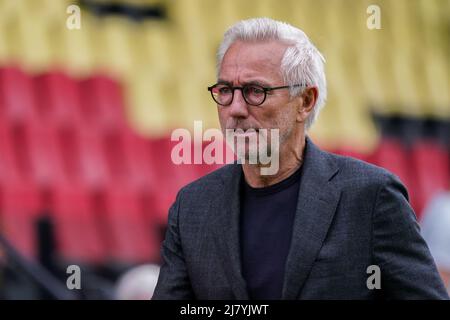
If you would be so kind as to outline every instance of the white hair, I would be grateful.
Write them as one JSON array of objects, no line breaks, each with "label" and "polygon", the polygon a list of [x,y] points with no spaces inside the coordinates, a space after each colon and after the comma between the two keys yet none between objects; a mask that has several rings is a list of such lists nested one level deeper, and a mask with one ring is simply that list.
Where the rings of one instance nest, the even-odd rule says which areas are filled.
[{"label": "white hair", "polygon": [[[225,32],[224,37],[219,47],[217,55],[217,72],[219,73],[223,58],[229,47],[237,40],[248,42],[255,41],[266,41],[277,40],[285,42],[289,45],[284,54],[281,65],[281,72],[286,85],[293,85],[300,84],[317,87],[318,93],[318,98],[312,111],[305,124],[306,130],[310,127],[316,119],[326,100],[327,92],[326,79],[324,69],[325,60],[323,56],[303,31],[289,24],[268,18],[252,18],[254,19],[243,20],[238,22],[232,26]],[[289,90],[292,98],[303,92],[302,87],[294,87]]]}]

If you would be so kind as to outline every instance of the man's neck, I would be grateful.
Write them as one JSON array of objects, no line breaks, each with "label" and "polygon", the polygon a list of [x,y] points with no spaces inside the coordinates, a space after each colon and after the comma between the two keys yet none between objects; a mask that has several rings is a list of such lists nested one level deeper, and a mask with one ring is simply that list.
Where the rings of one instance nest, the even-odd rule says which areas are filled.
[{"label": "man's neck", "polygon": [[303,162],[303,158],[305,145],[305,139],[302,139],[302,141],[296,149],[284,150],[280,150],[279,169],[276,174],[272,175],[262,175],[261,172],[262,165],[258,164],[252,164],[244,163],[242,166],[246,182],[253,188],[260,188],[270,186],[282,181],[290,176],[299,169]]}]

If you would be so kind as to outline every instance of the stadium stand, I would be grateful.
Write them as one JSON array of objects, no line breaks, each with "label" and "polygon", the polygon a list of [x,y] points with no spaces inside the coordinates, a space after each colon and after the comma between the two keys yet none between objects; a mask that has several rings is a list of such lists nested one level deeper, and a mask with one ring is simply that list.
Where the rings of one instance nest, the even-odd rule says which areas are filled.
[{"label": "stadium stand", "polygon": [[[174,128],[192,129],[194,120],[202,120],[204,128],[218,128],[217,112],[205,88],[215,81],[215,52],[225,29],[237,20],[254,16],[268,16],[286,21],[302,28],[325,55],[329,94],[327,104],[310,134],[317,143],[330,151],[368,161],[394,172],[407,186],[412,205],[419,219],[428,201],[441,191],[450,189],[450,171],[449,22],[450,2],[443,0],[377,0],[382,12],[382,29],[370,31],[366,26],[368,0],[357,1],[343,0],[248,0],[188,0],[86,0],[82,1],[24,0],[0,0],[0,233],[19,254],[52,270],[56,278],[64,279],[64,265],[72,263],[86,265],[92,284],[82,294],[82,298],[109,298],[108,294],[94,289],[97,284],[107,289],[128,268],[141,264],[160,262],[159,251],[170,206],[182,186],[218,168],[220,164],[194,164],[177,166],[169,159],[175,142],[169,139]],[[67,7],[73,3],[81,7],[81,28],[71,30],[66,27]],[[55,249],[42,243],[42,232],[51,234],[55,242]],[[38,229],[38,223],[43,220],[50,222],[51,228]],[[29,291],[26,296],[40,297],[40,293]],[[0,283],[0,297],[6,295]],[[42,256],[55,257],[43,262]]]}]

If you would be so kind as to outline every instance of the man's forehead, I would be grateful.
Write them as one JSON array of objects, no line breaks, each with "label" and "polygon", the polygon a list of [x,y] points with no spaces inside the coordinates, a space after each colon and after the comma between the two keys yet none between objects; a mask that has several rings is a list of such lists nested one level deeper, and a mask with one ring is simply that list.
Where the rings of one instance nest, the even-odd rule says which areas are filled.
[{"label": "man's forehead", "polygon": [[250,42],[236,41],[230,46],[225,55],[221,67],[221,74],[228,71],[232,72],[236,69],[244,70],[248,69],[248,72],[255,71],[274,72],[278,73],[280,68],[282,59],[285,51],[288,45],[279,41],[266,41]]},{"label": "man's forehead", "polygon": [[251,61],[252,60],[265,60],[272,63],[276,64],[280,63],[288,44],[280,41],[275,40],[265,41],[245,41],[237,40],[231,44],[224,56],[224,61],[234,59],[243,60],[243,59]]}]

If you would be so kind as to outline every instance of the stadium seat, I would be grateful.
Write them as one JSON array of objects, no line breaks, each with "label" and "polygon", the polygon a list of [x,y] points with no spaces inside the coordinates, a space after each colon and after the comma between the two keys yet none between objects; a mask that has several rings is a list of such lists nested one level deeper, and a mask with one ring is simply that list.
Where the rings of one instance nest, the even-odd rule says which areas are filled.
[{"label": "stadium seat", "polygon": [[36,259],[37,255],[37,240],[36,225],[38,217],[42,215],[43,205],[41,196],[36,186],[29,183],[20,183],[18,182],[0,186],[0,229],[2,233],[18,250],[23,255],[30,259]]},{"label": "stadium seat", "polygon": [[71,76],[76,77],[85,77],[89,76],[98,70],[95,69],[96,63],[96,53],[92,43],[94,42],[93,36],[98,30],[95,21],[91,15],[83,14],[81,21],[82,28],[73,30],[63,27],[54,28],[54,31],[51,44],[54,51],[54,57],[53,66],[58,69],[62,69]]},{"label": "stadium seat", "polygon": [[81,95],[83,103],[81,105],[82,109],[82,113],[86,122],[90,125],[92,129],[107,130],[122,130],[126,125],[126,117],[121,85],[116,81],[109,77],[101,75],[90,77],[80,82],[81,91]]},{"label": "stadium seat", "polygon": [[156,260],[159,253],[159,241],[151,223],[146,220],[142,205],[137,195],[129,190],[120,186],[110,186],[103,192],[97,194],[96,199],[96,209],[107,237],[108,249],[110,259],[117,261],[139,263]]},{"label": "stadium seat", "polygon": [[101,226],[102,222],[95,211],[89,192],[82,186],[73,183],[69,185],[60,185],[52,190],[53,196],[52,207],[50,211],[51,217],[54,222],[57,248],[59,256],[67,261],[74,261],[82,263],[96,264],[105,263],[108,257],[108,253],[105,246],[105,235]]},{"label": "stadium seat", "polygon": [[419,200],[417,192],[418,183],[412,169],[408,151],[406,147],[401,142],[401,141],[394,138],[389,138],[385,137],[380,140],[381,141],[371,157],[371,162],[388,170],[398,176],[407,188],[412,206],[416,211],[419,207]]},{"label": "stadium seat", "polygon": [[34,78],[34,83],[37,105],[39,119],[46,125],[57,127],[83,127],[83,121],[80,104],[81,104],[78,81],[61,71],[55,71],[51,72],[47,72]]},{"label": "stadium seat", "polygon": [[112,178],[108,169],[105,157],[102,151],[101,141],[100,137],[97,133],[89,131],[81,132],[77,131],[67,135],[66,138],[69,138],[72,144],[70,148],[65,149],[66,157],[74,156],[75,162],[72,162],[76,171],[75,175],[81,183],[87,186],[91,189],[100,189],[112,183]]},{"label": "stadium seat", "polygon": [[18,181],[20,177],[20,174],[18,170],[16,161],[15,161],[13,141],[11,137],[11,133],[9,129],[8,122],[0,121],[0,184],[5,185]]},{"label": "stadium seat", "polygon": [[426,204],[432,197],[440,192],[447,190],[450,190],[450,163],[448,150],[447,148],[432,140],[423,140],[413,144],[411,151],[411,160],[414,172],[416,172],[416,180],[418,184],[416,195],[420,200],[418,206],[418,210],[419,216]]},{"label": "stadium seat", "polygon": [[103,134],[103,148],[110,173],[118,183],[128,186],[133,189],[140,190],[149,190],[153,191],[157,184],[156,173],[157,169],[151,159],[148,148],[148,139],[138,135],[130,131],[122,131],[120,132],[112,132]]},{"label": "stadium seat", "polygon": [[349,146],[343,146],[341,147],[331,152],[333,152],[340,155],[351,157],[364,161],[369,161],[371,155],[366,153],[359,152],[353,148],[352,148]]},{"label": "stadium seat", "polygon": [[176,57],[183,54],[174,50],[175,43],[174,38],[178,33],[175,25],[167,21],[159,21],[149,20],[141,22],[142,30],[141,28],[139,35],[139,40],[134,48],[140,70],[134,71],[138,74],[150,73],[156,75],[166,74],[167,75],[172,74],[177,71],[178,64],[183,63]]},{"label": "stadium seat", "polygon": [[16,67],[5,67],[0,69],[0,114],[2,118],[13,123],[22,123],[27,121],[36,117],[35,110],[36,110],[32,79],[20,69]]},{"label": "stadium seat", "polygon": [[168,138],[161,138],[149,141],[149,150],[153,165],[156,169],[156,174],[158,183],[156,187],[159,192],[158,197],[157,210],[162,216],[157,220],[166,222],[168,210],[173,203],[180,188],[200,177],[199,165],[193,164],[182,164],[178,165],[174,164],[171,158],[172,147],[178,142],[173,142]]},{"label": "stadium seat", "polygon": [[[58,130],[53,130],[53,139],[56,139],[54,149],[57,150],[59,162],[54,162],[58,165],[58,172],[61,171],[62,175],[64,178],[57,181],[63,183],[68,181],[83,185],[92,190],[96,190],[105,186],[112,182],[112,178],[109,171],[102,148],[102,143],[100,137],[97,133],[88,130],[84,131],[73,128],[61,128]],[[63,168],[60,171],[59,167]]]},{"label": "stadium seat", "polygon": [[64,169],[57,138],[55,131],[50,127],[44,127],[38,122],[30,122],[26,124],[17,124],[10,127],[12,142],[14,146],[14,158],[17,164],[21,174],[21,178],[27,181],[31,181],[40,186],[48,187],[57,183],[67,182],[68,178]]},{"label": "stadium seat", "polygon": [[[53,62],[52,41],[52,29],[49,23],[49,20],[42,16],[31,10],[27,6],[23,6],[23,9],[19,11],[17,15],[12,16],[12,23],[9,33],[9,43],[14,53],[16,59],[20,62],[20,66],[29,73],[42,72],[50,68]],[[25,3],[29,1],[21,1]]]},{"label": "stadium seat", "polygon": [[93,46],[97,60],[96,67],[118,77],[124,77],[129,73],[138,71],[134,66],[136,60],[133,54],[135,52],[131,49],[136,41],[133,39],[133,35],[138,26],[133,22],[120,16],[105,16],[94,33],[92,33],[93,41],[92,47]]}]

